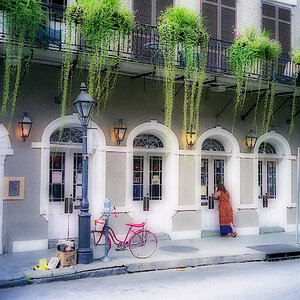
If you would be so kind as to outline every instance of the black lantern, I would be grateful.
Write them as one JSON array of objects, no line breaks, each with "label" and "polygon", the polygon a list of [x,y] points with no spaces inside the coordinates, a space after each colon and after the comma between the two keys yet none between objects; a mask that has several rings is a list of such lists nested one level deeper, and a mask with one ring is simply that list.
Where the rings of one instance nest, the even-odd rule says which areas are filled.
[{"label": "black lantern", "polygon": [[196,139],[196,133],[193,128],[193,125],[191,125],[190,130],[187,130],[186,133],[186,141],[189,149],[192,149],[195,143]]},{"label": "black lantern", "polygon": [[123,140],[124,140],[127,129],[122,119],[119,119],[119,120],[115,127],[114,128],[114,132],[116,141],[119,146],[120,144]]},{"label": "black lantern", "polygon": [[27,112],[25,112],[24,111],[23,116],[19,122],[20,133],[24,143],[29,136],[31,131],[32,126],[32,122],[30,118],[29,117]]},{"label": "black lantern", "polygon": [[245,138],[245,143],[249,151],[250,151],[255,147],[257,139],[257,137],[254,133],[253,130],[250,130],[250,131],[246,137]]},{"label": "black lantern", "polygon": [[87,90],[86,86],[84,82],[82,82],[80,88],[81,91],[79,95],[75,101],[74,101],[73,105],[81,120],[86,122],[87,121],[88,121],[91,115],[92,110],[95,103],[95,102],[90,96],[87,92]]}]

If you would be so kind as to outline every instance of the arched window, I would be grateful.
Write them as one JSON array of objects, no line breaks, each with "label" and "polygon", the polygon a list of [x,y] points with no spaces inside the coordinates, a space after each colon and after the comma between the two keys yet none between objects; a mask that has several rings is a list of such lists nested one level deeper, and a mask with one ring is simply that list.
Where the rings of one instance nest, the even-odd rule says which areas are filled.
[{"label": "arched window", "polygon": [[61,133],[61,129],[59,129],[54,132],[53,133],[50,138],[50,143],[53,144],[64,144],[68,145],[77,144],[81,144],[82,142],[82,129],[78,128],[63,128]]},{"label": "arched window", "polygon": [[218,141],[214,139],[207,139],[203,142],[202,146],[202,150],[205,151],[209,151],[220,152],[225,151],[225,149],[223,145]]},{"label": "arched window", "polygon": [[164,146],[162,141],[157,137],[151,134],[141,134],[137,136],[136,137],[133,142],[133,147],[136,148],[151,148],[149,149],[163,148]]},{"label": "arched window", "polygon": [[273,145],[272,145],[268,143],[264,143],[264,142],[260,144],[258,151],[258,153],[263,154],[276,154],[276,150]]}]

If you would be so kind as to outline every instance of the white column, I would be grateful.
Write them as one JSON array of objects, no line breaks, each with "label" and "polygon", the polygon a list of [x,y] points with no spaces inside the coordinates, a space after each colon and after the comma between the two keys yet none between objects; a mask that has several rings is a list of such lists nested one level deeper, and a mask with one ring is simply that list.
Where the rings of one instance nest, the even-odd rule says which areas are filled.
[{"label": "white column", "polygon": [[2,239],[3,231],[3,204],[4,186],[4,168],[5,160],[6,156],[0,156],[0,235],[0,254],[3,254],[3,243]]}]

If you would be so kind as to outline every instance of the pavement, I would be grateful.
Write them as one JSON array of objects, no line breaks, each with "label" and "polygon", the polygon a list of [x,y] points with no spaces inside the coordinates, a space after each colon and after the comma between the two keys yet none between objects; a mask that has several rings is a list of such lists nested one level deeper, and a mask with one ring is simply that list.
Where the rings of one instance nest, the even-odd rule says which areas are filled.
[{"label": "pavement", "polygon": [[105,262],[97,258],[99,255],[97,247],[94,248],[94,259],[93,263],[85,265],[79,264],[69,267],[61,267],[54,270],[38,271],[33,270],[33,266],[38,264],[39,259],[44,258],[48,260],[55,255],[56,249],[23,252],[6,254],[0,255],[0,288],[5,288],[26,285],[34,283],[42,283],[56,281],[68,280],[91,277],[99,277],[129,273],[168,269],[172,269],[229,263],[237,263],[257,261],[264,261],[270,253],[285,252],[295,253],[300,250],[300,245],[296,245],[295,234],[289,233],[273,233],[273,234],[238,236],[236,238],[212,237],[197,239],[173,240],[159,240],[156,252],[150,257],[146,259],[139,259],[135,257],[128,251],[116,251],[113,247],[109,253],[110,260]]}]

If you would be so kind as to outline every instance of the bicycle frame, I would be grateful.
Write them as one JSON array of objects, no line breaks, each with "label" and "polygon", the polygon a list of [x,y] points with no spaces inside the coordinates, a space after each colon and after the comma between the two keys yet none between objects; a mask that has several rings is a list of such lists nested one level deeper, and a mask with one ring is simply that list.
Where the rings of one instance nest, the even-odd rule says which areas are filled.
[{"label": "bicycle frame", "polygon": [[[144,231],[146,229],[143,227],[136,230],[132,229],[132,226],[130,226],[125,237],[124,241],[118,239],[114,231],[111,227],[108,227],[108,233],[111,241],[116,245],[121,247],[125,247],[125,248],[129,246],[128,242],[129,242],[133,235],[137,234],[136,233]],[[100,236],[97,242],[96,243],[95,236],[94,237],[95,245],[97,246],[99,243],[103,235],[105,235],[106,226],[105,224],[103,228],[101,231],[93,230],[93,234],[96,232],[100,233]]]}]

